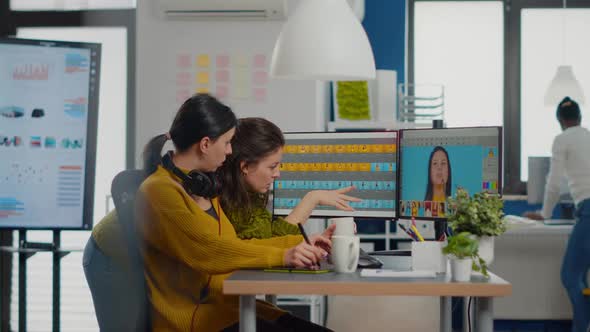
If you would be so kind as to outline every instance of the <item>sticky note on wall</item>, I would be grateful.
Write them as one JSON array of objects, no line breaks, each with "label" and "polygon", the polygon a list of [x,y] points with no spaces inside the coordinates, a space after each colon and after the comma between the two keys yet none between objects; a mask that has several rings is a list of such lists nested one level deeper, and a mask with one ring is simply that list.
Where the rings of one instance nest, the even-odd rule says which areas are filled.
[{"label": "sticky note on wall", "polygon": [[229,81],[229,71],[225,70],[220,70],[216,72],[216,81],[219,83],[225,83]]},{"label": "sticky note on wall", "polygon": [[266,55],[262,54],[258,54],[254,56],[253,61],[253,66],[257,68],[265,68],[266,66]]},{"label": "sticky note on wall", "polygon": [[229,65],[230,60],[228,55],[217,55],[216,58],[216,66],[219,68],[227,68]]},{"label": "sticky note on wall", "polygon": [[178,54],[177,57],[176,61],[177,67],[182,68],[186,68],[191,66],[191,57],[187,54]]},{"label": "sticky note on wall", "polygon": [[201,54],[197,56],[197,66],[203,68],[208,68],[210,65],[210,60],[209,55],[205,54]]},{"label": "sticky note on wall", "polygon": [[209,84],[209,73],[207,72],[199,72],[197,75],[197,83],[200,84]]}]

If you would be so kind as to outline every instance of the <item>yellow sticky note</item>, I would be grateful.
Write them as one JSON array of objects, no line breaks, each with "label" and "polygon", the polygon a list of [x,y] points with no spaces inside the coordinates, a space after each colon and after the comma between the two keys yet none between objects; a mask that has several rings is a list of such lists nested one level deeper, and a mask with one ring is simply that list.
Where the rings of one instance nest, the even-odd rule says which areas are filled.
[{"label": "yellow sticky note", "polygon": [[196,89],[196,93],[207,93],[207,95],[210,91],[208,87],[199,87]]},{"label": "yellow sticky note", "polygon": [[201,54],[197,56],[197,66],[200,67],[209,67],[210,65],[210,60],[209,55],[205,54]]},{"label": "yellow sticky note", "polygon": [[197,75],[197,83],[200,84],[209,84],[209,73],[207,72],[199,72]]},{"label": "yellow sticky note", "polygon": [[240,67],[247,67],[249,63],[248,58],[245,54],[235,54],[234,57],[233,62],[235,66]]}]

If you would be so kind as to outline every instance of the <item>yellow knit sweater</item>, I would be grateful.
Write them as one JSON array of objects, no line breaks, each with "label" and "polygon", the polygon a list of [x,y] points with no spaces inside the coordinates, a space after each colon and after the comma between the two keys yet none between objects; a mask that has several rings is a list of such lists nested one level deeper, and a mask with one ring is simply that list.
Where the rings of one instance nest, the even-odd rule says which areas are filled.
[{"label": "yellow knit sweater", "polygon": [[[285,249],[294,246],[302,240],[299,236],[285,236],[268,239],[241,240],[237,237],[233,227],[220,207],[217,199],[211,200],[220,219],[219,221],[203,211],[183,189],[176,177],[160,166],[157,171],[146,179],[141,186],[137,196],[137,217],[138,229],[145,241],[142,251],[145,263],[145,273],[151,307],[152,325],[155,331],[189,331],[192,325],[194,331],[218,331],[239,321],[239,302],[237,296],[223,295],[222,284],[232,271],[242,268],[263,268],[282,265]],[[267,320],[274,320],[285,312],[265,302],[257,302],[257,316]],[[199,306],[199,299],[209,280],[209,292]],[[198,304],[198,310],[193,314]]]}]

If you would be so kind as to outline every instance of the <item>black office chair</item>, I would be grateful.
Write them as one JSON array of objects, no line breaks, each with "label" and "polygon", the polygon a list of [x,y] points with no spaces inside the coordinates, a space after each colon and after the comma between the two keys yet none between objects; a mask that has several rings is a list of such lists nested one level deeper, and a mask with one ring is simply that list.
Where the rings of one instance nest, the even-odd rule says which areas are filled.
[{"label": "black office chair", "polygon": [[130,280],[135,291],[134,292],[138,298],[137,304],[138,308],[129,308],[130,320],[135,322],[133,331],[142,332],[147,331],[151,331],[151,326],[149,314],[150,310],[147,294],[147,286],[144,274],[144,265],[140,249],[141,240],[138,236],[134,218],[135,202],[135,196],[140,185],[146,177],[144,171],[140,170],[125,170],[116,175],[112,182],[111,193],[117,213],[117,218],[121,226],[123,233],[123,238],[126,242],[130,260]]}]

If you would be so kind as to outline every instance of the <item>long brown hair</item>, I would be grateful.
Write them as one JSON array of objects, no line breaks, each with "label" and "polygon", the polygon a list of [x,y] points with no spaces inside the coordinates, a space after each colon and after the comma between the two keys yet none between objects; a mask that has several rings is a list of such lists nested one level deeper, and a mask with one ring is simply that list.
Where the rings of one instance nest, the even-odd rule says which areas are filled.
[{"label": "long brown hair", "polygon": [[[220,170],[219,174],[223,184],[222,188],[221,200],[222,208],[227,211],[245,208],[247,211],[253,207],[253,203],[250,197],[249,188],[246,182],[241,169],[241,163],[245,162],[246,166],[255,165],[261,160],[284,146],[285,142],[282,132],[275,124],[263,118],[252,117],[239,119],[235,134],[232,140],[232,153],[224,163]],[[267,199],[268,194],[263,198]]]}]

